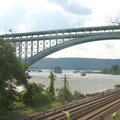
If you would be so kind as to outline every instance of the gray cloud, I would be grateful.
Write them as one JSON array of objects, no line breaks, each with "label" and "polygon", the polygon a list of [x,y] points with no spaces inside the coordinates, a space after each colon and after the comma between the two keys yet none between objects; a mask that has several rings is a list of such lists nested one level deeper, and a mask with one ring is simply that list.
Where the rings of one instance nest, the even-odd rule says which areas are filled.
[{"label": "gray cloud", "polygon": [[[24,25],[26,27],[27,31],[37,31],[44,30],[59,29],[70,28],[78,26],[78,22],[81,24],[79,25],[83,25],[86,20],[88,19],[87,16],[83,17],[78,16],[74,14],[69,14],[66,12],[61,12],[60,9],[52,9],[51,6],[48,5],[50,4],[44,4],[44,6],[38,5],[40,6],[36,8],[38,9],[31,9],[26,7],[21,4],[13,3],[9,8],[5,10],[3,14],[0,15],[0,31],[3,32],[8,32],[9,29],[11,29],[15,32],[26,32],[23,30],[19,29],[20,27],[20,25]],[[56,4],[63,6],[68,4],[68,0],[60,0],[56,1]],[[71,13],[77,13],[79,8],[78,8],[74,10],[74,9],[70,3],[66,9],[71,10]],[[54,0],[48,0],[52,2]],[[48,6],[48,9],[45,8],[47,8]],[[70,6],[71,5],[71,8]]]},{"label": "gray cloud", "polygon": [[92,10],[89,8],[83,7],[85,6],[80,6],[79,4],[73,3],[69,5],[65,8],[65,9],[70,12],[74,14],[81,15],[88,15],[92,13]]},{"label": "gray cloud", "polygon": [[81,17],[81,18],[78,16],[74,16],[76,15],[65,13],[67,12],[62,13],[62,12],[58,10],[54,10],[48,9],[50,10],[45,9],[47,10],[44,10],[44,12],[40,12],[40,10],[36,13],[35,11],[31,12],[28,19],[29,23],[30,25],[31,23],[31,28],[27,29],[30,31],[34,30],[33,31],[45,30],[60,29],[71,28],[76,27],[78,26],[78,22],[81,24],[79,25],[83,25],[86,20],[89,19],[89,18],[85,16],[86,17]]},{"label": "gray cloud", "polygon": [[65,10],[68,12],[73,13],[71,14],[82,15],[88,15],[92,13],[92,9],[90,8],[88,8],[77,3],[79,2],[75,1],[70,3],[68,3],[68,0],[48,0],[46,1],[54,3],[60,6]]},{"label": "gray cloud", "polygon": [[30,29],[35,30],[44,30],[57,29],[61,29],[70,27],[69,22],[69,17],[66,17],[68,16],[62,14],[58,11],[50,12],[52,11],[47,11],[41,14],[37,13],[39,14],[32,13],[30,16],[31,19],[32,17],[32,28]]}]

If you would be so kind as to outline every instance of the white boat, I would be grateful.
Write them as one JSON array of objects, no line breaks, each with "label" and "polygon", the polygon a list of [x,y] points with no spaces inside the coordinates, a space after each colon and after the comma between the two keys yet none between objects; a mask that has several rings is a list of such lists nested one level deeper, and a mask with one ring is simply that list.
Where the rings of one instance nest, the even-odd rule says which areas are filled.
[{"label": "white boat", "polygon": [[86,76],[86,72],[84,71],[82,71],[80,72],[81,76]]}]

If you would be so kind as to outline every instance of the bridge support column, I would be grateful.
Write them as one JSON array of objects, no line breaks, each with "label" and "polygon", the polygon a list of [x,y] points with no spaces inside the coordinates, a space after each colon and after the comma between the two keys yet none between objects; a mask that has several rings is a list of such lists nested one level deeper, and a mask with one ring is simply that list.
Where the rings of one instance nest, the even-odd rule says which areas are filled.
[{"label": "bridge support column", "polygon": [[19,53],[19,58],[22,59],[22,42],[19,41],[19,49],[18,47]]},{"label": "bridge support column", "polygon": [[31,56],[33,56],[33,41],[31,39]]},{"label": "bridge support column", "polygon": [[39,40],[37,40],[37,54],[39,51]]},{"label": "bridge support column", "polygon": [[28,43],[29,42],[25,41],[25,60],[27,58],[28,50]]}]

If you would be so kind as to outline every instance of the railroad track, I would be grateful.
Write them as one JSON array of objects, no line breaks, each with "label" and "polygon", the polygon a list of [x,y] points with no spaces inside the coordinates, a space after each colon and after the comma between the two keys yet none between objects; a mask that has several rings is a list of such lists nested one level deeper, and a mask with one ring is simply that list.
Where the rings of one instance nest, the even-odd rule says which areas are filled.
[{"label": "railroad track", "polygon": [[112,89],[114,90],[105,91],[107,92],[102,92],[101,95],[96,96],[91,98],[83,99],[83,100],[72,103],[58,107],[51,109],[34,116],[30,117],[29,117],[23,120],[66,120],[65,116],[63,112],[64,111],[69,111],[70,115],[72,116],[72,120],[87,120],[95,118],[95,116],[96,116],[102,112],[120,103],[120,89]]}]

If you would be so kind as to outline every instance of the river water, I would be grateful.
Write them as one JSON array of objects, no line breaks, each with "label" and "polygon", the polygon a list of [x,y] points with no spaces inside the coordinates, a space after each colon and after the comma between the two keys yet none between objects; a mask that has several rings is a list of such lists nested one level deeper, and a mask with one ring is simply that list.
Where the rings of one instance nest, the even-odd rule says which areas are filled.
[{"label": "river water", "polygon": [[[71,70],[63,70],[62,73],[56,74],[55,73],[56,77],[55,84],[55,88],[61,88],[63,85],[63,81],[65,74],[67,78],[67,79],[70,89],[72,92],[76,90],[77,90],[82,93],[84,94],[91,93],[99,92],[114,88],[114,87],[116,84],[120,84],[120,75],[112,75],[100,74],[96,74],[90,73],[85,75],[87,76],[81,76],[80,73],[73,73],[73,71]],[[32,76],[30,80],[28,81],[33,82],[41,83],[44,84],[47,88],[49,84],[49,80],[48,76],[50,75],[50,70],[41,70],[44,72],[30,72],[28,73]]]}]

